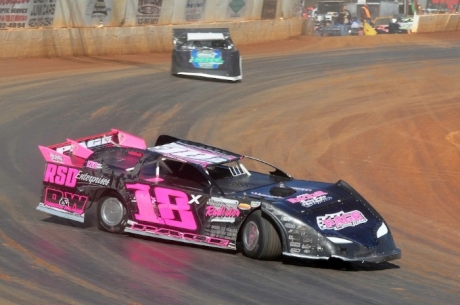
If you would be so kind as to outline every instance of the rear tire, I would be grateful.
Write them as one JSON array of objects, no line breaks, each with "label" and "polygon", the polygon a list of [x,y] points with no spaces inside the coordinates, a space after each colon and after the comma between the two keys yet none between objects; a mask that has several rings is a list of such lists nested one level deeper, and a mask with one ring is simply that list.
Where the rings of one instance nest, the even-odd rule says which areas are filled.
[{"label": "rear tire", "polygon": [[122,233],[126,226],[127,220],[126,207],[117,197],[108,196],[100,199],[98,203],[98,214],[97,212],[98,220],[98,226],[101,230],[113,233]]},{"label": "rear tire", "polygon": [[275,260],[281,258],[282,248],[280,238],[275,228],[270,221],[264,218],[261,211],[257,210],[249,215],[242,229],[243,254],[251,258],[263,260]]}]

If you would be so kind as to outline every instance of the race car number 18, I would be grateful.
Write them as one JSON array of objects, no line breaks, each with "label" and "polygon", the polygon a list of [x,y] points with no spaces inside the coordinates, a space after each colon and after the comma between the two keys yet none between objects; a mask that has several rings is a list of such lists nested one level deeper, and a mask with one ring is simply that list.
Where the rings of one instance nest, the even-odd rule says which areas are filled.
[{"label": "race car number 18", "polygon": [[[155,187],[153,191],[160,217],[155,214],[150,193],[150,186],[141,184],[127,184],[127,188],[130,189],[135,190],[135,197],[137,202],[139,213],[134,215],[137,220],[147,221],[154,223],[163,224],[175,227],[193,230],[197,228],[196,222],[193,214],[190,210],[187,194],[181,191],[159,187]],[[175,216],[174,210],[178,211],[179,217]]]}]

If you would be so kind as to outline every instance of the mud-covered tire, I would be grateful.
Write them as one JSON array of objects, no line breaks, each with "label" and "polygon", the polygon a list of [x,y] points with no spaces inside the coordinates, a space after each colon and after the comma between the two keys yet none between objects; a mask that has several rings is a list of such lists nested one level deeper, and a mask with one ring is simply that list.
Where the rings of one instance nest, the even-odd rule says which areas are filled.
[{"label": "mud-covered tire", "polygon": [[282,247],[280,238],[275,228],[269,220],[263,217],[262,212],[259,210],[250,214],[244,224],[241,233],[241,239],[243,246],[243,254],[251,258],[263,260],[275,260],[280,258],[282,253]]},{"label": "mud-covered tire", "polygon": [[101,230],[113,233],[122,233],[126,226],[127,220],[126,207],[117,197],[108,196],[100,199],[98,202],[97,216],[98,220],[98,228]]}]

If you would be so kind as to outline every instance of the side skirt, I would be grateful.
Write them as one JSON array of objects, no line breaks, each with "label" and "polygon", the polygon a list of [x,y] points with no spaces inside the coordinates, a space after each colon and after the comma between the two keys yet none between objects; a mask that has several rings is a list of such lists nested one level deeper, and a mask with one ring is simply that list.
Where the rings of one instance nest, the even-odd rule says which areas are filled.
[{"label": "side skirt", "polygon": [[176,241],[183,242],[191,244],[213,247],[225,249],[229,249],[236,250],[236,244],[230,241],[230,240],[212,237],[191,233],[186,233],[174,230],[163,228],[156,227],[148,225],[140,224],[136,222],[132,221],[128,221],[129,226],[125,228],[124,232],[133,234],[146,236]]},{"label": "side skirt", "polygon": [[59,209],[47,206],[40,202],[36,209],[51,215],[56,216],[63,218],[68,219],[79,222],[84,223],[84,218],[85,214],[79,214]]}]

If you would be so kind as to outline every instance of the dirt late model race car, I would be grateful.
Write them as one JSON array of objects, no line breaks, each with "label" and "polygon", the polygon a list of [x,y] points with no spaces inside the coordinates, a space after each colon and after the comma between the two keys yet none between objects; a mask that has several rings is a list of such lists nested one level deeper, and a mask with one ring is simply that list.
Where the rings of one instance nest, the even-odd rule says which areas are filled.
[{"label": "dirt late model race car", "polygon": [[178,75],[207,78],[232,81],[238,81],[242,79],[242,60],[239,52],[235,47],[230,37],[228,28],[207,28],[203,29],[173,29],[173,46],[171,74]]},{"label": "dirt late model race car", "polygon": [[109,132],[49,146],[38,146],[46,162],[41,199],[37,209],[46,213],[84,223],[85,213],[93,203],[97,205],[98,229],[114,233],[128,233],[238,251],[251,258],[269,260],[287,257],[325,260],[335,258],[345,261],[359,261],[380,262],[401,258],[401,251],[396,247],[387,224],[379,214],[366,200],[344,181],[328,183],[298,180],[270,164],[255,158],[241,155],[211,146],[164,135],[159,136],[154,147],[147,147],[143,139],[119,130],[113,129]]}]

